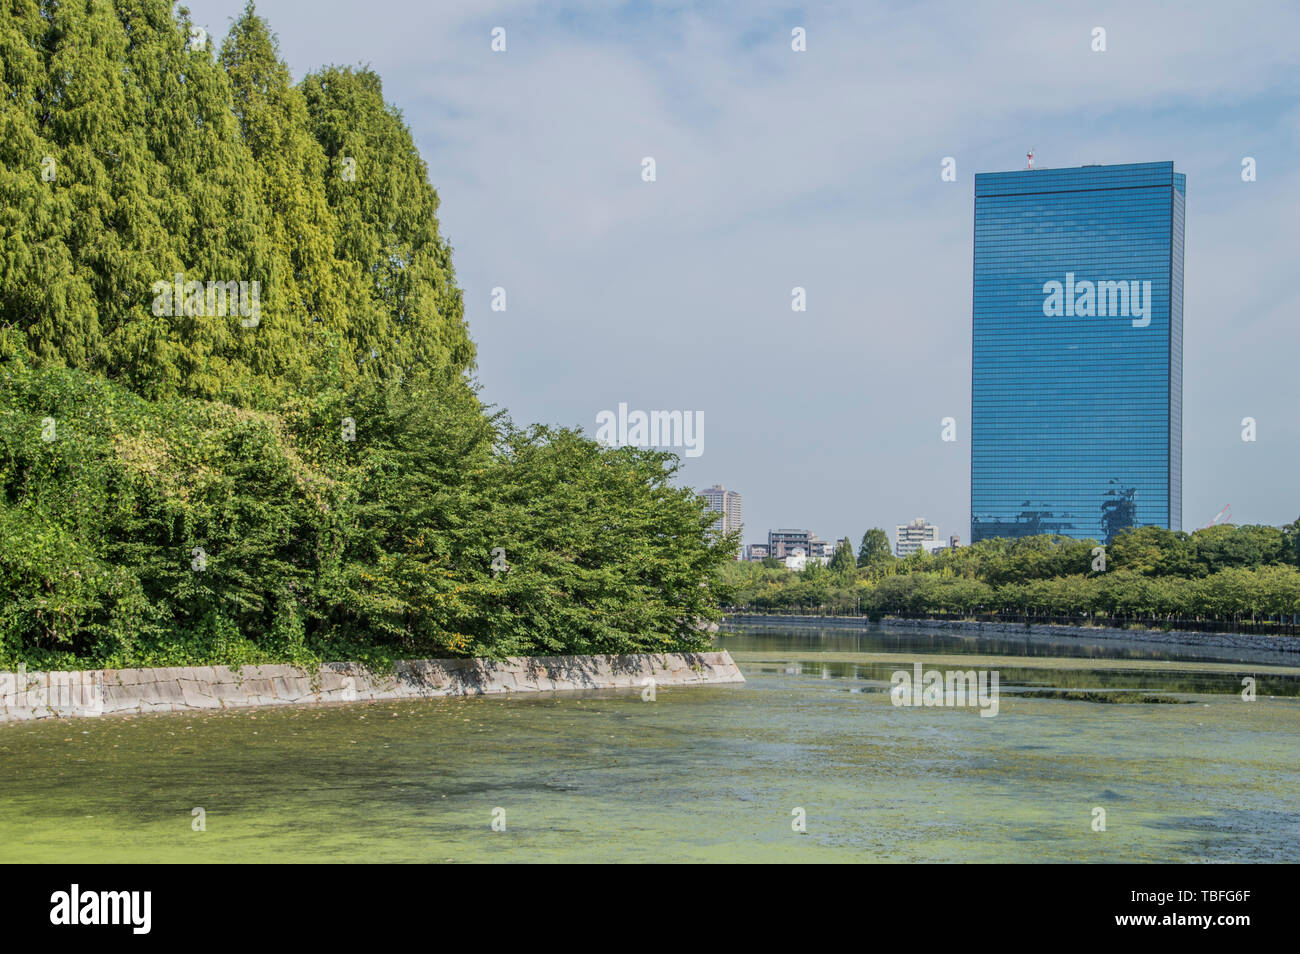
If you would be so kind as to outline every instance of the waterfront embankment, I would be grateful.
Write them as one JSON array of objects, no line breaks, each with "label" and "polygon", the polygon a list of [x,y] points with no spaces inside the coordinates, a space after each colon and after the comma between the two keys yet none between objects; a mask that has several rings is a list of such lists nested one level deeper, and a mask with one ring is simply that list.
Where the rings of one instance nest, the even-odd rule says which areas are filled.
[{"label": "waterfront embankment", "polygon": [[912,619],[889,617],[874,622],[865,617],[746,614],[730,614],[723,622],[722,629],[753,626],[814,628],[900,628],[1004,636],[1026,635],[1059,637],[1082,642],[1122,640],[1132,642],[1165,644],[1182,648],[1240,650],[1265,653],[1300,654],[1300,637],[1125,628],[981,621],[976,620]]},{"label": "waterfront embankment", "polygon": [[0,723],[55,717],[95,717],[104,715],[196,711],[263,706],[372,701],[430,697],[616,689],[648,689],[741,683],[745,679],[727,651],[718,652],[650,654],[412,660],[400,662],[388,673],[376,673],[354,662],[328,663],[310,671],[288,665],[182,667],[54,672],[0,672]]}]

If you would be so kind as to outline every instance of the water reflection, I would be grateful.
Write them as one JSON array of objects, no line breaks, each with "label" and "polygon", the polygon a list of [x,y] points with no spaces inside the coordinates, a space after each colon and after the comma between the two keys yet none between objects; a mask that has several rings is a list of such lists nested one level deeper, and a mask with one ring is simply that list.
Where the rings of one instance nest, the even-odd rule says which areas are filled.
[{"label": "water reflection", "polygon": [[1030,633],[1015,635],[1000,633],[959,634],[944,630],[891,629],[888,625],[863,624],[862,628],[836,627],[832,628],[792,627],[787,624],[774,623],[767,625],[725,626],[719,637],[726,648],[744,651],[770,651],[805,645],[816,652],[920,652],[1037,657],[1070,657],[1084,659],[1144,659],[1148,660],[1269,662],[1300,665],[1300,654],[1291,654],[1289,659],[1278,654],[1252,650],[1192,646],[1111,639],[1090,643],[1082,639]]},{"label": "water reflection", "polygon": [[[1173,658],[1147,647],[1122,644],[1096,647],[992,637],[918,633],[911,631],[858,631],[802,629],[789,631],[763,630],[723,631],[717,641],[737,657],[750,659],[747,670],[830,680],[849,680],[887,691],[891,674],[899,669],[901,657],[960,656],[1042,658],[1047,665],[999,665],[1002,692],[1049,697],[1066,693],[1131,693],[1242,694],[1244,677],[1253,678],[1256,695],[1300,698],[1300,670],[1277,672],[1277,666],[1227,665],[1195,653]],[[1072,663],[1083,658],[1097,660],[1152,660],[1176,664],[1163,667],[1082,666]],[[889,659],[829,660],[823,657],[831,653],[862,656],[889,654]],[[963,667],[982,665],[977,659],[954,663]],[[1216,666],[1197,668],[1193,663],[1214,661]],[[763,655],[785,656],[768,661]],[[1121,701],[1100,697],[1095,701]]]},{"label": "water reflection", "polygon": [[[1050,690],[1099,692],[1118,691],[1205,694],[1241,694],[1243,676],[1254,676],[1257,695],[1300,697],[1300,675],[1264,673],[1244,669],[1241,673],[1190,670],[1155,671],[1148,669],[1099,669],[1044,667],[1008,667],[999,664],[1002,692],[1051,697]],[[868,683],[882,691],[887,691],[892,674],[905,666],[896,661],[875,662],[819,661],[812,657],[788,662],[753,661],[745,667],[747,673],[794,675],[823,680],[845,680]],[[982,665],[977,659],[961,664],[968,667]]]}]

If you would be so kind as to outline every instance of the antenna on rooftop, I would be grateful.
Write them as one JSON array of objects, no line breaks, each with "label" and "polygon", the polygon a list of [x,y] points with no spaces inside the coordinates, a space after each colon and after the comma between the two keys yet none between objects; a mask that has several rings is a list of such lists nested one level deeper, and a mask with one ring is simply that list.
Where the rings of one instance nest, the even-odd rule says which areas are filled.
[{"label": "antenna on rooftop", "polygon": [[1033,165],[1034,150],[1032,146],[1027,154],[1028,165],[1028,169],[1032,171]]}]

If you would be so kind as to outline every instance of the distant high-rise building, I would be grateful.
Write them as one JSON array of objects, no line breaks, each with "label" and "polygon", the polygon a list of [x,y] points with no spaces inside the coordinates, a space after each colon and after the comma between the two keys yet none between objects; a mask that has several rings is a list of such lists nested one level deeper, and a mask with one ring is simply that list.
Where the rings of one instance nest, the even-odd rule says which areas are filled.
[{"label": "distant high-rise building", "polygon": [[721,485],[715,485],[699,493],[709,508],[720,515],[713,525],[713,529],[720,535],[743,528],[743,517],[742,494],[727,490]]},{"label": "distant high-rise building", "polygon": [[818,538],[810,530],[796,529],[774,529],[768,531],[768,555],[782,560],[792,555],[795,548],[801,549],[806,557],[819,557],[833,555],[834,545]]},{"label": "distant high-rise building", "polygon": [[1149,525],[1181,529],[1183,292],[1185,180],[1171,161],[980,174],[975,177],[971,458],[971,541],[1052,533],[1108,541],[1126,527]]},{"label": "distant high-rise building", "polygon": [[924,543],[936,543],[939,539],[938,527],[928,523],[923,517],[917,517],[905,525],[898,525],[896,529],[895,553],[899,557],[905,557],[922,548]]}]

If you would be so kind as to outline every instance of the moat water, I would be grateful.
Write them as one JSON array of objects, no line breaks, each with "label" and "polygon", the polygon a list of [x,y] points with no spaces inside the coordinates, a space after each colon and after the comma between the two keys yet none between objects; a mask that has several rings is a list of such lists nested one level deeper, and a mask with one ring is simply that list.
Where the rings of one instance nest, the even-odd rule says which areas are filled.
[{"label": "moat water", "polygon": [[[766,630],[718,634],[749,680],[745,685],[659,690],[651,702],[640,691],[471,698],[24,723],[0,726],[0,862],[270,861],[333,862],[640,861],[947,862],[1048,861],[1300,861],[1300,665],[1214,660],[1193,651],[1168,661],[1168,648],[1064,645],[913,631]],[[926,669],[998,671],[998,715],[981,717],[979,707],[899,706],[890,699],[891,674],[919,663]],[[1255,680],[1255,700],[1242,698],[1247,678]]]}]

